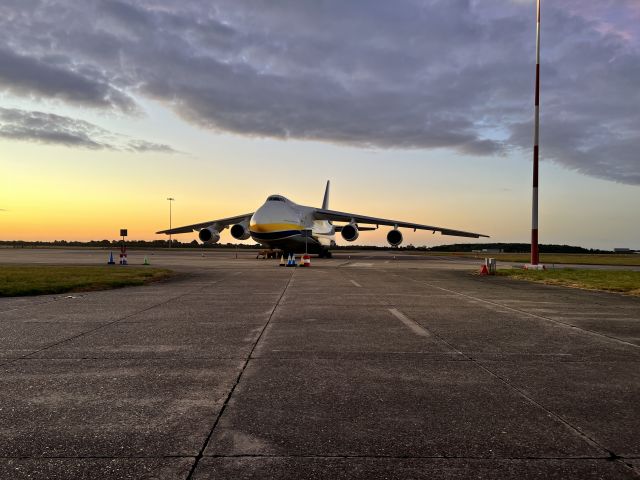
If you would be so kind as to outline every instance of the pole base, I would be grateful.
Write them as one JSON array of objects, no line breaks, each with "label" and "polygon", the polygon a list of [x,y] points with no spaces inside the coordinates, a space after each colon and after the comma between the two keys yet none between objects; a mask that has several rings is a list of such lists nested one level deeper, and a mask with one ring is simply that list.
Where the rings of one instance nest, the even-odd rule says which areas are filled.
[{"label": "pole base", "polygon": [[546,270],[546,269],[545,265],[541,264],[525,264],[524,267],[524,269],[529,270]]}]

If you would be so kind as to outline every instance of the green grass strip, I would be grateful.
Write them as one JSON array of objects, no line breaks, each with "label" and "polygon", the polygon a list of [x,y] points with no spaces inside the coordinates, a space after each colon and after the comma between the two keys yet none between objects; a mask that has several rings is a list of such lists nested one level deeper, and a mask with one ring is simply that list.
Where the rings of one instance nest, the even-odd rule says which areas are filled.
[{"label": "green grass strip", "polygon": [[543,271],[515,269],[509,270],[499,270],[498,275],[547,284],[567,286],[577,288],[607,291],[636,295],[640,295],[640,271],[581,269],[551,269]]},{"label": "green grass strip", "polygon": [[0,265],[0,297],[53,294],[99,290],[141,285],[166,278],[172,274],[170,270],[147,267],[116,266],[57,266],[35,265]]},{"label": "green grass strip", "polygon": [[[540,262],[546,265],[561,264],[605,265],[616,266],[640,266],[640,254],[561,254],[545,253],[540,255]],[[428,252],[427,255],[432,256],[448,256],[472,258],[478,259],[489,258],[495,258],[500,261],[506,262],[523,263],[528,263],[530,260],[530,254],[526,253],[522,254],[516,253],[491,253],[447,252]]]}]

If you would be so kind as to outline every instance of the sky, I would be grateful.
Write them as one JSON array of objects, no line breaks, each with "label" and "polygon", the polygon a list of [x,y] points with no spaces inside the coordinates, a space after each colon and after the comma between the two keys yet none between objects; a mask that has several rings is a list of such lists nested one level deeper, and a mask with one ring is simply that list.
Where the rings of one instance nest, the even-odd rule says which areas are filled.
[{"label": "sky", "polygon": [[[173,197],[173,227],[255,211],[269,194],[279,193],[300,204],[320,206],[326,180],[332,180],[331,209],[484,233],[497,242],[528,242],[530,237],[535,37],[535,0],[285,0],[279,1],[197,0],[2,0],[0,12],[0,240],[115,239],[120,228],[128,228],[130,239],[166,238],[153,232],[169,227],[169,197]],[[640,4],[635,0],[543,0],[541,38],[540,241],[597,248],[640,247]],[[407,231],[404,240],[415,245],[437,245],[471,240]],[[384,244],[386,230],[361,234],[358,244]],[[176,237],[187,242],[196,237],[188,234]],[[232,241],[227,230],[220,241]]]}]

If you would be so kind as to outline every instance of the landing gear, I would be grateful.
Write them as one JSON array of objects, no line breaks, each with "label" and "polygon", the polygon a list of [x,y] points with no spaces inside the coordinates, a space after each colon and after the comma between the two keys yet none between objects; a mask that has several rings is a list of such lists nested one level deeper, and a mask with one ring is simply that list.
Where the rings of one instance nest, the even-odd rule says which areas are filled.
[{"label": "landing gear", "polygon": [[329,250],[325,249],[319,251],[319,258],[332,258],[332,254]]}]

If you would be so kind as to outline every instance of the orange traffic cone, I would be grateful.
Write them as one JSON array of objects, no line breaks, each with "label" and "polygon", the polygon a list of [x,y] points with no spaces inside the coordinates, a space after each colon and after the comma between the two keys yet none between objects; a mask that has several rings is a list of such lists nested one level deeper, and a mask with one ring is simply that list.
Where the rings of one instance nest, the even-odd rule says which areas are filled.
[{"label": "orange traffic cone", "polygon": [[485,275],[489,275],[489,272],[487,267],[484,263],[480,271],[480,275],[485,276]]}]

